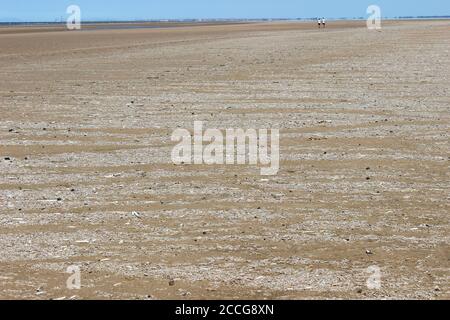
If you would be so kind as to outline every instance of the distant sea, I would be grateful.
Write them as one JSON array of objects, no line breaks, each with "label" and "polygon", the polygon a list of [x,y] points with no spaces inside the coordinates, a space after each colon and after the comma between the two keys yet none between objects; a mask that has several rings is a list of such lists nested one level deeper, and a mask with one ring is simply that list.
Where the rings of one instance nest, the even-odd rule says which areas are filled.
[{"label": "distant sea", "polygon": [[[311,18],[299,18],[295,19],[277,18],[247,19],[203,19],[199,20],[195,19],[170,20],[172,19],[164,20],[145,20],[123,21],[116,21],[112,20],[108,21],[101,20],[95,21],[83,21],[84,24],[126,24],[149,23],[196,23],[241,22],[276,21],[315,21],[317,17]],[[4,19],[0,21],[0,26],[10,26],[31,25],[35,26],[44,25],[66,25],[65,21],[50,22],[50,21],[33,22],[19,21],[16,19],[10,19],[16,21],[6,21]],[[390,17],[384,17],[385,20],[419,20],[442,19],[450,19],[450,15],[445,15],[443,16],[412,16]],[[364,20],[368,17],[359,17],[347,18],[344,17],[340,18],[326,18],[331,21],[336,20]],[[142,28],[148,28],[151,26],[142,26]],[[136,29],[136,26],[132,27]]]}]

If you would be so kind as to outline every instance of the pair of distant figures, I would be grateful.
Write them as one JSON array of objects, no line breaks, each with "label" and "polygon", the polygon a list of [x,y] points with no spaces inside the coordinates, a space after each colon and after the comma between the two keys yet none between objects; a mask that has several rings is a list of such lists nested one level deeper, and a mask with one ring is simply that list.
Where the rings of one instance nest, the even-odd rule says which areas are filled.
[{"label": "pair of distant figures", "polygon": [[319,18],[317,19],[318,23],[318,27],[321,28],[322,25],[324,29],[326,27],[326,23],[325,18]]}]

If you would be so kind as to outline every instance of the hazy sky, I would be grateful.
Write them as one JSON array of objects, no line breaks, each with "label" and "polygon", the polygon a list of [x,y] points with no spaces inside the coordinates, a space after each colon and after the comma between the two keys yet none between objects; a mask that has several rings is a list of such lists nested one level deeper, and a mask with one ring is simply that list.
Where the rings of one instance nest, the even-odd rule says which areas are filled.
[{"label": "hazy sky", "polygon": [[62,0],[0,0],[0,20],[43,21],[52,21],[67,18],[66,9],[69,4],[76,4],[81,7],[83,20],[104,19],[130,20],[139,19],[172,19],[195,18],[301,18],[323,16],[331,18],[348,17],[366,17],[366,7],[372,4],[380,5],[382,11],[382,15],[386,17],[428,15],[450,15],[450,0],[444,0],[315,0],[74,0],[70,1]]}]

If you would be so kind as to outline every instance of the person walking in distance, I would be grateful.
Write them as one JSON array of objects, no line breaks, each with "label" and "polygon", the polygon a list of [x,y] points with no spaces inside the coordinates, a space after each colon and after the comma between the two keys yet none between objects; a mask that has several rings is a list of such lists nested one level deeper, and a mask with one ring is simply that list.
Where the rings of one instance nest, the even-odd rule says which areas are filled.
[{"label": "person walking in distance", "polygon": [[321,27],[321,19],[319,18],[317,18],[319,30]]},{"label": "person walking in distance", "polygon": [[326,23],[325,18],[322,18],[321,23],[322,21],[323,28],[327,27],[326,26]]}]

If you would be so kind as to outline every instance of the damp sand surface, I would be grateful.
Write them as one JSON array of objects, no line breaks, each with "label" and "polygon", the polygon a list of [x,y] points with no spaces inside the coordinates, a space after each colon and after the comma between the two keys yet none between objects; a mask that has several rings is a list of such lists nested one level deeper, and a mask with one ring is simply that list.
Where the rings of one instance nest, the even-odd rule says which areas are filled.
[{"label": "damp sand surface", "polygon": [[[203,25],[71,32],[44,26],[0,27],[0,298],[9,299],[358,299],[449,299],[449,231],[450,21],[385,21],[380,32],[368,31],[362,21],[329,22],[327,29],[318,30],[315,23],[291,22]],[[274,176],[262,177],[258,166],[172,165],[170,136],[175,128],[193,129],[194,121],[203,121],[206,128],[278,128],[280,132],[280,172]],[[78,265],[81,271],[81,290],[66,290],[67,266]],[[366,282],[379,267],[381,290],[369,290]]]}]

